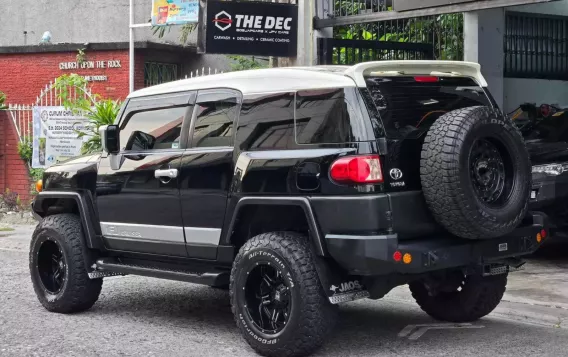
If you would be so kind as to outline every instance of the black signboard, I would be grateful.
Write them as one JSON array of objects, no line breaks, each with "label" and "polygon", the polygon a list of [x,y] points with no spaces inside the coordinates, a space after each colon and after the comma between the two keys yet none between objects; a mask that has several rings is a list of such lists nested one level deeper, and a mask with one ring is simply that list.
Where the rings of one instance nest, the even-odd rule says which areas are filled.
[{"label": "black signboard", "polygon": [[206,34],[205,53],[232,54],[286,57],[296,57],[297,50],[298,9],[297,5],[275,3],[242,2],[215,1],[208,0],[206,7],[206,25],[204,26]]}]

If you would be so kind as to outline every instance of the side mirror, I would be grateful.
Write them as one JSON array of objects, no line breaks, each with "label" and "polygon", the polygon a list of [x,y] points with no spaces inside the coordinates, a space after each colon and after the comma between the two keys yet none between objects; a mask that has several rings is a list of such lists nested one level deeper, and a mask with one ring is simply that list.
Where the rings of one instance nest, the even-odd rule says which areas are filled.
[{"label": "side mirror", "polygon": [[156,138],[149,134],[145,133],[141,131],[133,131],[130,137],[126,146],[126,150],[135,151],[142,151],[149,150],[153,149],[156,139]]},{"label": "side mirror", "polygon": [[117,125],[106,125],[100,127],[99,131],[101,139],[101,144],[103,151],[104,151],[110,154],[117,154],[120,150],[119,133],[119,129]]}]

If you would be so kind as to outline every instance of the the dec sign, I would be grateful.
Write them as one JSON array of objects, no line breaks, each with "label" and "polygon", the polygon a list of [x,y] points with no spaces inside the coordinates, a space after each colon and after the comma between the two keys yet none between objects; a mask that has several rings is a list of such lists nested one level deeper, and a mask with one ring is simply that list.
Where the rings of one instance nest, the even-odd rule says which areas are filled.
[{"label": "the dec sign", "polygon": [[236,28],[238,29],[245,28],[264,29],[269,30],[273,29],[280,30],[291,30],[292,17],[277,17],[256,15],[242,15],[238,14],[240,15],[235,15],[236,21]]},{"label": "the dec sign", "polygon": [[236,3],[223,1],[207,1],[207,16],[205,53],[237,54],[267,56],[295,57],[297,52],[297,6],[288,4],[240,2]]}]

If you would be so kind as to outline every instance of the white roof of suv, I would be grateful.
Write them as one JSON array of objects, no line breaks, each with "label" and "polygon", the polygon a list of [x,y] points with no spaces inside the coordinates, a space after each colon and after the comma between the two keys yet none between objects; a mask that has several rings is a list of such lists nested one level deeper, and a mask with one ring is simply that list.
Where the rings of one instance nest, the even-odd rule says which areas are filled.
[{"label": "white roof of suv", "polygon": [[142,89],[131,93],[128,98],[132,98],[194,90],[218,88],[228,88],[237,90],[245,94],[263,94],[273,92],[281,92],[311,89],[316,89],[350,87],[366,87],[364,76],[430,75],[441,76],[464,76],[473,78],[482,87],[488,86],[480,71],[480,65],[476,63],[453,61],[376,61],[374,62],[365,62],[350,66],[325,66],[276,68],[241,71],[210,75],[175,81]]}]

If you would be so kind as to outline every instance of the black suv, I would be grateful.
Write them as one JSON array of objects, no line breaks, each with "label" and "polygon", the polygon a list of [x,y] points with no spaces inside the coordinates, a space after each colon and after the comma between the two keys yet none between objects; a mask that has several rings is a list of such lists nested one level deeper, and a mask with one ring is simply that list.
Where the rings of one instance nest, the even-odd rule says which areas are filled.
[{"label": "black suv", "polygon": [[362,298],[380,299],[395,286],[408,284],[416,301],[426,313],[439,320],[458,322],[473,321],[490,313],[501,301],[509,272],[523,266],[520,257],[536,250],[548,233],[541,213],[527,211],[532,169],[523,139],[510,120],[501,114],[487,90],[477,64],[459,62],[401,61],[363,63],[350,67],[283,68],[237,72],[183,80],[140,90],[128,96],[115,125],[101,129],[103,153],[74,159],[48,168],[43,176],[43,189],[32,204],[39,223],[31,241],[30,268],[34,289],[42,305],[52,312],[69,313],[89,309],[98,299],[104,276],[134,274],[196,283],[228,289],[237,326],[253,349],[265,356],[297,356],[309,354],[321,345],[336,321],[336,304]]}]

